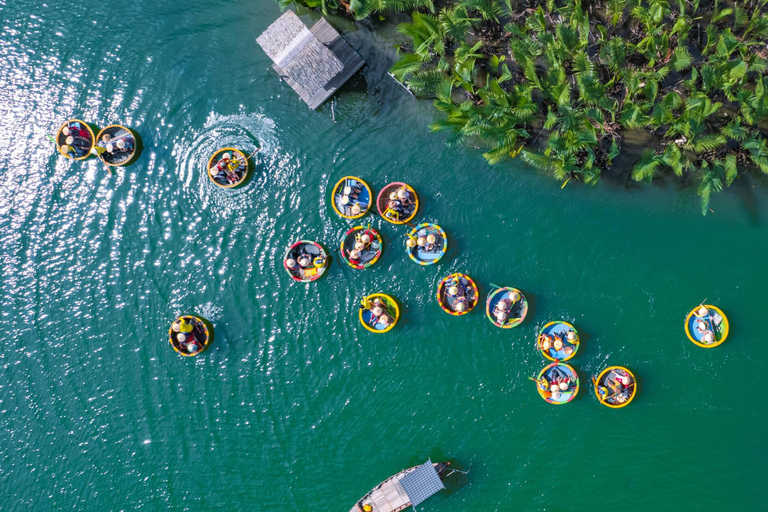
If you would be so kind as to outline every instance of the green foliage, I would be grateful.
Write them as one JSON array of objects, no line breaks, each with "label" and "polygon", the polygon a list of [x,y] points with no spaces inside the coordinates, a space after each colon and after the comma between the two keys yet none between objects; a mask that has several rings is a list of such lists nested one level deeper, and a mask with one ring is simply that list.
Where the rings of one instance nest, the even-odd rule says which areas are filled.
[{"label": "green foliage", "polygon": [[412,41],[412,49],[395,63],[391,72],[416,94],[435,98],[435,105],[444,117],[431,125],[432,130],[452,132],[451,142],[483,142],[488,148],[483,156],[493,164],[518,155],[530,166],[553,174],[557,179],[574,178],[585,183],[595,183],[620,152],[621,131],[646,130],[659,142],[645,150],[633,166],[631,176],[636,181],[651,181],[659,172],[682,176],[692,172],[700,181],[698,192],[705,213],[714,194],[727,187],[749,166],[768,173],[768,144],[765,137],[768,120],[768,14],[768,0],[751,0],[747,2],[703,2],[696,0],[594,0],[587,13],[579,0],[554,0],[515,2],[511,0],[458,0],[435,15],[414,12],[412,21],[397,28]]}]

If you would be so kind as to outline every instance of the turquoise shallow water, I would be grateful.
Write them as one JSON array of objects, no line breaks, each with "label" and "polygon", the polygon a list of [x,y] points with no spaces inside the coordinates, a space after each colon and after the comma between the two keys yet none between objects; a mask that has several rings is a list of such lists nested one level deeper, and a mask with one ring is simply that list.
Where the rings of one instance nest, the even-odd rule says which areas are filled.
[{"label": "turquoise shallow water", "polygon": [[[312,113],[275,74],[254,40],[280,13],[272,1],[142,1],[118,5],[86,0],[76,6],[27,0],[0,0],[0,114],[5,129],[0,140],[0,506],[3,510],[234,509],[269,510],[345,510],[388,475],[427,458],[450,459],[471,472],[460,487],[427,501],[425,510],[725,510],[762,509],[767,495],[761,481],[768,451],[760,441],[767,416],[762,398],[768,367],[760,349],[766,304],[768,236],[765,180],[742,180],[712,202],[713,213],[701,218],[695,190],[670,183],[636,187],[612,178],[593,188],[560,184],[513,163],[490,168],[475,148],[446,149],[444,138],[427,133],[433,107],[412,98],[384,73],[393,58],[391,27],[359,27],[334,19],[370,63],[329,105]],[[352,271],[335,258],[327,276],[310,286],[291,282],[279,261],[288,243],[300,237],[316,239],[332,251],[350,223],[336,216],[327,201],[333,183],[346,174],[361,175],[377,191],[389,181],[408,180],[423,199],[417,220],[437,222],[450,233],[450,249],[440,265],[421,268],[405,257],[404,228],[365,218],[385,236],[383,259],[368,271]],[[74,115],[101,125],[121,121],[139,131],[145,148],[138,163],[111,176],[95,161],[72,163],[57,156],[45,136]],[[510,332],[494,328],[479,309],[460,319],[444,314],[433,299],[438,280],[456,270],[473,276],[484,299],[492,282],[524,289],[531,306],[527,322]],[[582,377],[582,390],[574,402],[557,408],[543,402],[528,379],[545,364],[532,345],[537,328],[556,317],[574,322],[584,344],[572,363]],[[249,150],[262,144],[252,180],[233,192],[215,188],[202,171],[211,150],[227,144]],[[723,308],[733,324],[729,341],[713,351],[694,347],[681,331],[686,313],[704,299]],[[626,410],[610,410],[595,401],[587,378],[609,364],[626,364],[640,377],[640,394]],[[197,359],[180,358],[168,345],[165,332],[176,314],[201,313],[215,326],[215,344]],[[356,305],[363,293],[387,292],[399,299],[404,317],[390,334],[379,336],[366,332],[357,320]]]}]

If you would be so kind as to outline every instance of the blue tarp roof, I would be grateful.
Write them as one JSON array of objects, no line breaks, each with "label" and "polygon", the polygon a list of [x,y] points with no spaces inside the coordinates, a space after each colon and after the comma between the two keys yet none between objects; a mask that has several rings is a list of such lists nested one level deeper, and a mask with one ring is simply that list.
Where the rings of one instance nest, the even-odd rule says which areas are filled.
[{"label": "blue tarp roof", "polygon": [[418,505],[437,492],[445,488],[430,459],[413,471],[405,475],[400,481],[400,483],[411,502],[414,508]]}]

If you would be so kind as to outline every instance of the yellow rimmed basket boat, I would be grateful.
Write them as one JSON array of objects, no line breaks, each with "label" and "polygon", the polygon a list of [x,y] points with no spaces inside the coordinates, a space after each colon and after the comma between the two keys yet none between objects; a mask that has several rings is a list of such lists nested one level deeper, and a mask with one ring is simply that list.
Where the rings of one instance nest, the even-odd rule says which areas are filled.
[{"label": "yellow rimmed basket boat", "polygon": [[594,390],[596,396],[601,403],[611,408],[621,408],[627,406],[634,398],[637,393],[637,382],[635,377],[629,369],[621,366],[611,366],[602,371],[596,378],[593,378]]},{"label": "yellow rimmed basket boat", "polygon": [[573,400],[578,393],[579,387],[579,378],[577,373],[570,365],[556,361],[542,369],[535,379],[538,392],[543,399],[552,404],[559,405],[567,403]]},{"label": "yellow rimmed basket boat", "polygon": [[241,151],[235,148],[228,147],[217,150],[210,158],[207,165],[207,173],[212,182],[218,186],[224,188],[234,188],[244,183],[248,175],[250,165],[247,156]]},{"label": "yellow rimmed basket boat", "polygon": [[357,226],[350,229],[342,236],[340,248],[340,253],[341,257],[347,265],[355,269],[364,269],[370,267],[380,258],[383,247],[383,241],[381,236],[374,228]]},{"label": "yellow rimmed basket boat", "polygon": [[477,286],[473,280],[465,274],[459,273],[455,273],[446,277],[439,283],[437,293],[437,299],[440,306],[446,313],[455,316],[460,316],[468,313],[478,304],[479,294]]},{"label": "yellow rimmed basket boat", "polygon": [[355,219],[364,216],[369,210],[373,202],[373,197],[372,192],[368,184],[360,178],[352,176],[346,176],[340,180],[335,185],[331,195],[331,203],[333,208],[337,214],[344,218],[351,219]]},{"label": "yellow rimmed basket boat", "polygon": [[439,225],[431,223],[422,223],[411,230],[406,239],[406,252],[411,260],[423,266],[431,265],[436,263],[443,257],[447,250],[448,242],[446,233]]},{"label": "yellow rimmed basket boat", "polygon": [[490,293],[486,301],[486,316],[496,327],[507,329],[519,326],[524,320],[528,311],[528,302],[526,298],[520,290],[512,287],[498,287]]},{"label": "yellow rimmed basket boat", "polygon": [[109,125],[101,130],[97,136],[95,148],[100,159],[108,166],[124,166],[130,163],[136,155],[136,138],[133,132],[128,128],[121,125]]},{"label": "yellow rimmed basket boat", "polygon": [[560,320],[550,322],[546,324],[541,328],[537,337],[537,348],[542,354],[546,358],[552,361],[565,361],[574,357],[578,351],[580,344],[579,334],[573,325],[565,321]]},{"label": "yellow rimmed basket boat", "polygon": [[723,343],[726,339],[729,333],[729,322],[722,310],[715,306],[702,304],[693,309],[687,316],[685,322],[685,331],[690,341],[698,346],[706,348],[713,348]]},{"label": "yellow rimmed basket boat", "polygon": [[392,329],[396,324],[399,319],[400,311],[396,301],[391,296],[381,293],[374,293],[364,298],[361,302],[359,310],[359,318],[362,325],[368,330],[375,333],[385,333]]},{"label": "yellow rimmed basket boat", "polygon": [[96,137],[93,130],[88,124],[81,120],[77,119],[69,119],[60,126],[55,138],[56,144],[60,153],[67,158],[75,160],[84,160],[90,156],[95,146]]},{"label": "yellow rimmed basket boat", "polygon": [[317,242],[305,240],[299,240],[290,246],[286,251],[283,262],[284,267],[293,280],[305,283],[314,281],[320,278],[324,273],[328,267],[328,256],[324,248]]},{"label": "yellow rimmed basket boat", "polygon": [[[381,216],[390,223],[397,224],[405,224],[414,218],[418,210],[419,202],[418,197],[414,189],[408,184],[401,182],[394,182],[385,186],[380,192],[377,197],[377,208]],[[390,199],[391,194],[395,194],[395,199]]]},{"label": "yellow rimmed basket boat", "polygon": [[205,350],[209,345],[211,341],[211,335],[205,321],[199,317],[192,315],[184,315],[177,318],[171,325],[168,332],[170,343],[174,350],[183,356],[188,357],[196,356]]}]

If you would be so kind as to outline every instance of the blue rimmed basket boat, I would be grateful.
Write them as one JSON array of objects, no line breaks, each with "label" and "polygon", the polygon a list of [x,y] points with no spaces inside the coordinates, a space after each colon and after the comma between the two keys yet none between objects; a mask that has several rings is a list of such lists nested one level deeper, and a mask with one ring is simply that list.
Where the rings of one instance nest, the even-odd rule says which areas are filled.
[{"label": "blue rimmed basket boat", "polygon": [[448,242],[446,233],[439,225],[431,223],[422,223],[411,230],[406,239],[406,252],[411,260],[423,266],[435,264],[443,257],[447,250]]},{"label": "blue rimmed basket boat", "polygon": [[496,327],[507,329],[515,327],[521,324],[524,320],[528,311],[528,302],[526,298],[520,290],[512,287],[500,287],[490,292],[486,301],[486,316]]}]

